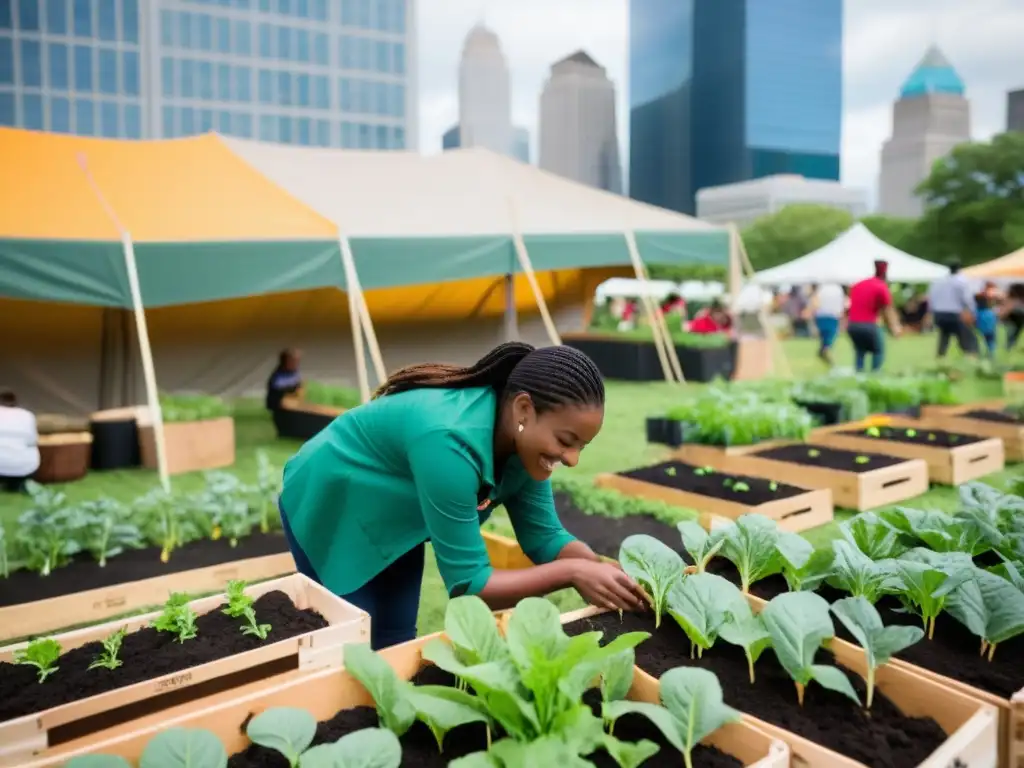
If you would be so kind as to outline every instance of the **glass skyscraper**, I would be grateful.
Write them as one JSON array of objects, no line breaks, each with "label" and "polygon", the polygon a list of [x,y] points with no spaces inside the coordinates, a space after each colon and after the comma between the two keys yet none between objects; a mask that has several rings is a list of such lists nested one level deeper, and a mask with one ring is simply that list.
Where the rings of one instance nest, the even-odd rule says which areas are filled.
[{"label": "glass skyscraper", "polygon": [[781,173],[795,173],[811,178],[838,179],[842,112],[842,0],[630,0],[630,195],[637,199],[690,214],[695,212],[695,195],[698,189]]},{"label": "glass skyscraper", "polygon": [[403,149],[415,144],[415,97],[412,0],[75,0],[0,0],[0,124],[84,135],[127,138],[177,137],[214,130],[224,134],[286,143],[368,149]]}]

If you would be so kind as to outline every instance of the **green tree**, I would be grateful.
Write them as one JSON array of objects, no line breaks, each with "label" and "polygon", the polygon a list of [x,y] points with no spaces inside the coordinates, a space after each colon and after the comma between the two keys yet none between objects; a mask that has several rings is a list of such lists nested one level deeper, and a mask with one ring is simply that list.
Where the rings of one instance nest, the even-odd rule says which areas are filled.
[{"label": "green tree", "polygon": [[759,270],[779,265],[800,257],[827,244],[854,224],[853,216],[847,211],[829,206],[814,204],[790,204],[778,212],[757,219],[742,232],[743,241],[754,269]]},{"label": "green tree", "polygon": [[976,264],[1004,255],[1024,245],[1024,132],[1011,132],[995,136],[990,142],[970,142],[959,145],[947,156],[934,164],[930,174],[916,189],[925,202],[926,209],[918,227],[918,236],[933,244],[941,258],[959,258],[964,264]]}]

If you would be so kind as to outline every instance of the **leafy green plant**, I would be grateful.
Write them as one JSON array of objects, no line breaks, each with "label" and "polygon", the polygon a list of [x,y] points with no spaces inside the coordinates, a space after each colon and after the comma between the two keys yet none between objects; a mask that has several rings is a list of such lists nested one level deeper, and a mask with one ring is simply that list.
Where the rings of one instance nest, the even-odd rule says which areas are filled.
[{"label": "leafy green plant", "polygon": [[303,400],[312,404],[347,409],[356,407],[362,402],[358,391],[350,388],[331,385],[319,382],[311,381],[304,386]]},{"label": "leafy green plant", "polygon": [[197,637],[196,614],[188,603],[189,599],[188,595],[183,593],[172,593],[164,605],[162,613],[153,621],[152,625],[156,630],[175,635],[180,644],[186,640]]},{"label": "leafy green plant", "polygon": [[135,500],[134,508],[140,517],[140,524],[147,539],[156,546],[161,548],[160,560],[167,563],[171,554],[176,548],[197,538],[200,531],[195,520],[180,509],[180,501],[158,486]]},{"label": "leafy green plant", "polygon": [[118,657],[126,631],[126,627],[120,627],[105,638],[102,642],[103,650],[90,664],[88,669],[101,668],[112,670],[122,666],[123,662]]},{"label": "leafy green plant", "polygon": [[363,768],[372,764],[373,768],[398,768],[401,762],[402,750],[397,736],[390,730],[383,728],[367,728],[348,734],[335,742],[311,747],[317,728],[316,719],[306,710],[288,707],[276,707],[267,710],[252,718],[246,728],[247,735],[254,744],[276,751],[284,757],[292,768]]},{"label": "leafy green plant", "polygon": [[771,646],[771,637],[768,633],[759,615],[754,613],[749,604],[744,599],[743,603],[736,603],[729,608],[727,620],[719,629],[720,638],[729,643],[743,648],[748,664],[749,676],[751,684],[755,684],[755,664],[764,651]]},{"label": "leafy green plant", "polygon": [[960,584],[947,596],[945,610],[981,640],[981,653],[987,653],[989,661],[993,659],[997,645],[1024,633],[1024,594],[1013,586],[1010,582],[986,570],[975,568],[971,579]]},{"label": "leafy green plant", "polygon": [[923,549],[913,549],[895,561],[896,574],[899,579],[899,586],[894,590],[904,604],[920,616],[929,640],[934,636],[936,618],[945,607],[946,597],[961,584],[973,577],[974,567],[969,555],[949,557]]},{"label": "leafy green plant", "polygon": [[605,707],[605,716],[613,720],[630,713],[644,715],[655,725],[669,743],[683,753],[685,768],[693,768],[692,751],[702,740],[727,723],[739,721],[741,714],[724,703],[723,693],[717,677],[714,673],[703,669],[682,667],[669,670],[660,677],[659,686],[661,706],[646,702],[619,701]]},{"label": "leafy green plant", "polygon": [[716,640],[723,625],[737,605],[746,605],[746,600],[733,583],[720,576],[708,573],[698,573],[685,577],[674,584],[668,595],[667,610],[683,630],[691,642],[691,658],[700,657],[704,650],[710,649]]},{"label": "leafy green plant", "polygon": [[679,554],[659,540],[646,534],[633,534],[624,539],[620,546],[619,561],[625,573],[635,580],[648,594],[655,616],[655,627],[660,627],[661,618],[666,606],[667,597],[673,585],[682,578],[684,564]]},{"label": "leafy green plant", "polygon": [[828,689],[842,694],[859,704],[859,698],[846,675],[836,667],[814,663],[814,658],[822,643],[834,637],[834,627],[830,618],[828,602],[814,592],[792,592],[781,594],[772,599],[761,611],[761,619],[771,639],[771,645],[780,663],[795,682],[798,702],[802,706],[806,687],[812,680]]},{"label": "leafy green plant", "polygon": [[105,567],[108,558],[119,554],[126,550],[140,548],[145,545],[141,529],[133,521],[133,510],[112,499],[100,498],[80,505],[79,510],[84,531],[82,541],[84,548],[88,550],[100,567]]},{"label": "leafy green plant", "polygon": [[278,495],[281,489],[282,478],[280,470],[271,463],[266,452],[261,450],[256,453],[257,461],[257,477],[254,491],[260,532],[265,533],[279,526],[280,517],[277,510]]},{"label": "leafy green plant", "polygon": [[808,541],[798,534],[780,531],[776,543],[776,549],[781,560],[782,572],[790,591],[814,590],[832,573],[832,554],[830,550],[816,550]]},{"label": "leafy green plant", "polygon": [[709,533],[698,523],[694,521],[684,521],[677,524],[677,529],[680,534],[684,548],[693,560],[698,573],[703,573],[711,559],[720,551],[724,543],[724,532],[722,528],[716,528]]},{"label": "leafy green plant", "polygon": [[[211,732],[203,729],[172,728],[159,733],[148,742],[140,757],[138,768],[226,768],[228,761],[224,747],[219,738]],[[131,764],[119,755],[91,754],[74,758],[64,764],[64,768],[131,768]]]},{"label": "leafy green plant", "polygon": [[893,626],[885,627],[877,610],[864,597],[850,597],[835,602],[831,607],[832,612],[853,636],[865,652],[867,665],[866,686],[866,706],[869,710],[872,706],[877,668],[887,663],[891,657],[922,639],[924,633],[921,628],[906,626]]},{"label": "leafy green plant", "polygon": [[741,588],[744,594],[749,593],[750,585],[782,570],[782,563],[777,550],[779,531],[775,522],[761,515],[749,513],[741,516],[731,524],[722,527],[723,544],[719,554],[734,564],[739,572],[741,580]]},{"label": "leafy green plant", "polygon": [[778,402],[766,400],[753,392],[712,388],[698,396],[685,401],[668,411],[667,418],[685,423],[687,427],[687,441],[715,445],[749,445],[772,439],[804,440],[813,425],[813,420],[808,412],[788,401]]},{"label": "leafy green plant", "polygon": [[866,464],[870,462],[870,457],[863,455],[859,455],[855,457],[855,463],[861,465]]},{"label": "leafy green plant", "polygon": [[870,401],[866,393],[847,382],[827,376],[815,380],[799,383],[793,388],[792,395],[793,400],[801,404],[833,403],[840,406],[840,421],[845,422],[858,421],[867,417],[870,412]]},{"label": "leafy green plant", "polygon": [[987,526],[981,517],[952,516],[936,510],[923,510],[906,507],[897,507],[885,510],[879,514],[885,522],[908,538],[922,542],[930,549],[939,552],[964,552],[977,555],[997,547],[1003,536],[997,529]]},{"label": "leafy green plant", "polygon": [[82,521],[76,510],[68,506],[66,496],[61,492],[31,481],[26,481],[26,489],[31,499],[31,507],[19,516],[15,540],[20,548],[28,567],[39,572],[41,576],[47,576],[71,557],[81,551]]},{"label": "leafy green plant", "polygon": [[232,408],[219,397],[203,395],[160,395],[159,404],[164,423],[181,423],[216,419],[232,415]]},{"label": "leafy green plant", "polygon": [[15,651],[13,660],[15,664],[32,666],[36,668],[39,683],[44,682],[47,677],[58,670],[57,662],[62,652],[62,647],[56,639],[50,638],[40,638],[30,641],[25,648]]},{"label": "leafy green plant", "polygon": [[206,489],[197,497],[196,504],[205,516],[213,522],[214,530],[227,537],[232,548],[236,547],[240,539],[249,535],[260,520],[260,513],[251,509],[249,503],[250,490],[233,474],[221,471],[205,473]]},{"label": "leafy green plant", "polygon": [[231,580],[227,583],[225,594],[227,601],[227,605],[222,609],[222,613],[231,617],[236,618],[243,617],[246,610],[250,608],[254,602],[254,598],[245,592],[247,585],[244,580]]},{"label": "leafy green plant", "polygon": [[263,624],[257,623],[255,611],[252,607],[247,607],[243,614],[246,622],[241,629],[242,634],[255,636],[261,640],[265,640],[272,628],[272,624]]},{"label": "leafy green plant", "polygon": [[909,549],[901,540],[896,530],[873,512],[865,511],[839,524],[839,530],[842,538],[848,542],[872,560],[882,560],[898,557]]}]

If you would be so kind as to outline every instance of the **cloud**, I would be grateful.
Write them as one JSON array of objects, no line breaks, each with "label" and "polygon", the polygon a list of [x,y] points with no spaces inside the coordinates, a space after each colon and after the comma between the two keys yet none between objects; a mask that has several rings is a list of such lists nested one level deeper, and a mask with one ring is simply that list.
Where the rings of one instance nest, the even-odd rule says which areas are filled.
[{"label": "cloud", "polygon": [[[965,81],[972,108],[972,132],[976,139],[985,139],[1005,127],[1006,91],[1024,86],[1024,46],[1020,43],[1024,24],[1024,1],[1008,0],[846,0],[845,9],[842,174],[844,183],[868,189],[874,200],[881,146],[891,130],[891,105],[903,83],[930,44],[937,43]],[[482,21],[499,35],[512,75],[514,122],[528,128],[536,148],[539,95],[551,64],[581,47],[606,68],[617,89],[619,134],[625,160],[628,156],[628,0],[417,0],[419,32],[420,150],[429,154],[440,150],[440,135],[457,121],[457,72],[463,39],[473,24]]]}]

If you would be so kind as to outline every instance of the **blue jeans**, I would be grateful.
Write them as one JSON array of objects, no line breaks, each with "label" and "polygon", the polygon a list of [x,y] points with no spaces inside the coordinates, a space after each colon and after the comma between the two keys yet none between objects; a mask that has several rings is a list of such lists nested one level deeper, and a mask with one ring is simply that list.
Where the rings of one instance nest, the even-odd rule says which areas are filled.
[{"label": "blue jeans", "polygon": [[820,351],[824,351],[830,349],[834,343],[839,329],[839,321],[838,317],[818,315],[815,319],[820,341]]},{"label": "blue jeans", "polygon": [[[421,543],[389,565],[363,586],[353,592],[339,597],[367,612],[371,620],[371,649],[376,650],[405,642],[415,638],[425,555],[425,543]],[[292,533],[286,516],[282,510],[281,517],[283,531],[298,572],[322,585],[320,579]]]},{"label": "blue jeans", "polygon": [[871,354],[872,361],[871,370],[876,371],[880,370],[884,361],[884,341],[881,330],[875,323],[849,323],[847,331],[855,351],[855,368],[859,372],[864,370],[866,357]]}]

